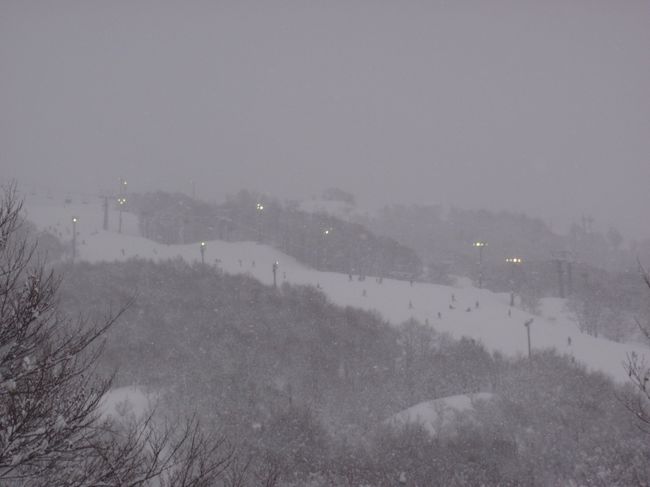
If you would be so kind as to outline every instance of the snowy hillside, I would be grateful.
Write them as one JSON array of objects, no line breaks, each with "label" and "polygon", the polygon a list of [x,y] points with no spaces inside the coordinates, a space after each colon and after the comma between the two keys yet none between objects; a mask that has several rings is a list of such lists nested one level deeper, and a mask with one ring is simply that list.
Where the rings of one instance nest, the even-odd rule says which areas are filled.
[{"label": "snowy hillside", "polygon": [[[509,296],[475,288],[466,280],[460,279],[455,287],[430,284],[384,279],[382,283],[369,276],[363,282],[343,274],[315,271],[273,248],[252,242],[238,242],[208,241],[204,256],[206,264],[216,265],[226,272],[248,274],[267,284],[273,283],[272,263],[279,261],[277,275],[278,283],[310,284],[319,287],[336,304],[375,310],[391,323],[398,324],[410,318],[415,318],[455,337],[467,336],[479,341],[492,351],[498,350],[509,356],[527,353],[527,341],[524,323],[532,317],[531,338],[533,349],[554,348],[563,354],[569,354],[592,369],[601,371],[620,381],[628,380],[622,364],[629,352],[650,356],[650,349],[640,344],[623,344],[581,334],[559,299],[543,300],[541,316],[535,316],[515,307],[509,316]],[[118,212],[110,210],[108,231],[102,230],[103,210],[99,200],[65,202],[61,199],[42,199],[31,197],[25,200],[25,216],[41,229],[48,229],[68,244],[71,239],[72,216],[77,217],[77,254],[80,259],[92,262],[132,258],[165,259],[180,257],[189,261],[201,261],[200,245],[164,245],[139,237],[136,217],[123,213],[123,234],[117,233]]]}]

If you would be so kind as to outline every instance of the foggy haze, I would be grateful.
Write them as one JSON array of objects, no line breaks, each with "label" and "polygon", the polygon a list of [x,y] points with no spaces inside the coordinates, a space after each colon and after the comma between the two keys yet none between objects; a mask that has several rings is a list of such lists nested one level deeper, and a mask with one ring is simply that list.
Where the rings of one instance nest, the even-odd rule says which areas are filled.
[{"label": "foggy haze", "polygon": [[650,305],[650,96],[650,0],[412,0],[265,0],[57,0],[0,0],[0,486],[91,485],[292,487],[650,485]]},{"label": "foggy haze", "polygon": [[217,200],[244,187],[288,198],[304,198],[333,185],[355,193],[361,204],[370,207],[399,202],[436,203],[472,208],[519,211],[542,217],[560,231],[583,214],[592,215],[598,228],[614,225],[631,238],[650,237],[646,216],[650,205],[650,96],[650,1],[581,1],[361,2],[255,2],[233,1],[209,2],[29,2],[4,0],[0,5],[0,166],[2,179],[92,193],[113,187],[122,176],[137,190],[167,189],[189,193],[194,180],[198,197]]}]

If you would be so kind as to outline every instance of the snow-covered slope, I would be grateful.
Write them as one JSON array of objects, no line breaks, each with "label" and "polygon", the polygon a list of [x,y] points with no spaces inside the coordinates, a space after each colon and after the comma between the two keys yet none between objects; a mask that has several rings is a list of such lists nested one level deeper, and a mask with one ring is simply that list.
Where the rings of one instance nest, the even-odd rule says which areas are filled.
[{"label": "snow-covered slope", "polygon": [[[561,353],[571,355],[591,369],[601,371],[620,381],[628,380],[623,365],[627,353],[633,352],[650,357],[650,348],[639,344],[624,344],[581,334],[559,300],[544,300],[541,316],[535,316],[515,307],[509,316],[509,296],[475,288],[466,280],[459,280],[455,287],[418,283],[387,279],[380,283],[370,276],[362,281],[344,274],[314,271],[274,248],[252,242],[238,242],[208,241],[205,253],[205,263],[217,265],[226,272],[248,274],[267,284],[273,283],[272,262],[279,261],[278,281],[319,286],[334,303],[375,310],[391,323],[398,324],[410,318],[415,318],[455,337],[468,336],[481,342],[491,351],[497,350],[509,356],[527,353],[527,341],[524,323],[531,318],[535,319],[531,327],[532,349],[555,348]],[[71,236],[71,217],[77,216],[78,258],[89,261],[108,261],[137,257],[155,259],[182,258],[189,261],[201,261],[200,245],[163,245],[138,236],[137,220],[133,215],[123,214],[123,234],[116,233],[118,213],[111,210],[109,231],[102,230],[103,214],[100,200],[63,204],[63,200],[30,199],[25,200],[26,216],[40,228],[49,229],[69,243]]]}]

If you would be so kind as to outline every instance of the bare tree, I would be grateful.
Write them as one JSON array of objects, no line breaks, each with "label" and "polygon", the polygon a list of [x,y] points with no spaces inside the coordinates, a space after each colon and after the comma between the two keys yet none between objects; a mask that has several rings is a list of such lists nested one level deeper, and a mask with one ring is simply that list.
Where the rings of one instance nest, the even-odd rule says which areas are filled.
[{"label": "bare tree", "polygon": [[[621,399],[626,408],[632,412],[640,421],[645,426],[641,427],[650,434],[650,429],[646,429],[650,424],[650,366],[646,361],[645,357],[640,357],[635,353],[628,354],[625,366],[633,387],[633,392],[624,395]],[[639,262],[640,273],[646,285],[650,290],[650,275]],[[637,325],[646,338],[650,341],[650,331],[637,320]]]},{"label": "bare tree", "polygon": [[15,186],[9,186],[0,198],[0,485],[30,486],[130,486],[154,484],[164,486],[197,487],[211,485],[229,462],[231,454],[222,440],[204,436],[197,421],[191,418],[180,428],[172,428],[154,420],[153,412],[142,421],[124,424],[100,418],[101,400],[111,386],[112,378],[99,379],[94,372],[102,347],[101,339],[121,312],[97,325],[67,319],[60,312],[56,298],[59,279],[35,259],[35,247],[19,234],[22,204],[16,198]]}]

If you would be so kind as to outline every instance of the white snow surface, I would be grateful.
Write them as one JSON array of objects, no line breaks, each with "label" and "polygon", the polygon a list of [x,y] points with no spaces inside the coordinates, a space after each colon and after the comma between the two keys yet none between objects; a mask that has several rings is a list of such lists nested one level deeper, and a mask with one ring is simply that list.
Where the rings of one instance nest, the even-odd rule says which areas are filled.
[{"label": "white snow surface", "polygon": [[151,411],[154,405],[155,399],[152,395],[146,393],[142,388],[134,386],[126,386],[108,391],[102,398],[100,405],[101,414],[105,419],[112,418],[118,420],[132,418],[138,420],[143,418],[147,413]]},{"label": "white snow surface", "polygon": [[450,396],[429,401],[422,402],[399,412],[387,419],[384,423],[388,425],[399,427],[404,425],[416,423],[422,425],[429,434],[436,435],[445,432],[445,429],[451,427],[455,424],[454,420],[459,413],[473,411],[477,401],[487,401],[493,398],[495,394],[483,392],[474,394]]},{"label": "white snow surface", "polygon": [[[509,296],[474,287],[468,279],[458,279],[455,287],[415,282],[412,287],[409,282],[385,278],[381,284],[369,275],[362,283],[355,275],[351,282],[346,274],[313,270],[270,246],[251,242],[208,241],[205,253],[205,264],[219,266],[224,272],[247,274],[266,284],[273,283],[272,264],[279,261],[278,283],[318,285],[331,301],[339,305],[356,307],[375,311],[392,324],[397,325],[411,318],[428,323],[437,330],[458,338],[465,336],[479,341],[491,351],[499,351],[508,356],[527,355],[526,321],[532,318],[531,339],[533,350],[551,348],[573,357],[591,370],[600,371],[619,381],[628,380],[623,364],[630,352],[650,357],[650,348],[644,345],[620,343],[580,333],[572,317],[564,308],[564,300],[548,299],[542,301],[540,315],[533,315],[515,306],[508,317]],[[77,216],[77,254],[79,259],[92,262],[121,260],[136,257],[158,260],[180,257],[188,261],[201,261],[199,244],[167,245],[154,242],[138,235],[137,217],[123,212],[123,234],[117,234],[118,213],[111,208],[109,230],[102,230],[103,212],[100,200],[64,204],[62,199],[40,199],[31,197],[25,200],[25,216],[41,229],[48,229],[68,243],[71,239],[71,217]]]}]

